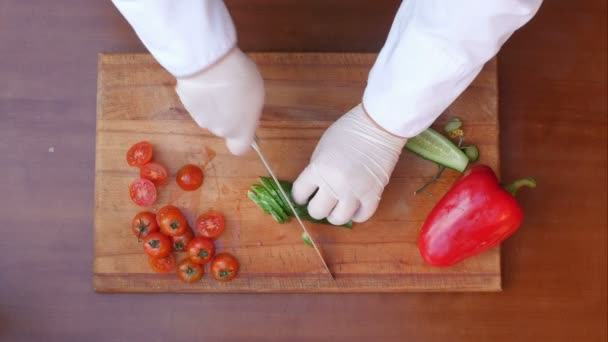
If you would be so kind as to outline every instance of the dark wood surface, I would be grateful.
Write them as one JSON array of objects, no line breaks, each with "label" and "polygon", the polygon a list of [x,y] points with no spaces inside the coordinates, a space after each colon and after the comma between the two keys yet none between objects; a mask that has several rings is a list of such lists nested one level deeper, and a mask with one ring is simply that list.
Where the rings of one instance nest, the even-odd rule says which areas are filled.
[{"label": "dark wood surface", "polygon": [[[126,23],[108,1],[37,1],[1,0],[0,9],[0,162],[2,168],[0,210],[0,341],[176,341],[205,336],[209,340],[286,341],[323,340],[346,341],[366,340],[401,341],[606,341],[607,200],[606,0],[548,0],[530,24],[515,34],[499,55],[502,172],[505,179],[535,174],[541,187],[521,194],[520,201],[527,215],[525,226],[503,246],[503,293],[485,294],[211,295],[110,295],[94,293],[92,282],[93,238],[93,198],[96,68],[98,52],[134,52],[145,51]],[[248,51],[377,51],[382,44],[398,1],[328,1],[244,0],[228,2],[239,28],[242,47]]]}]

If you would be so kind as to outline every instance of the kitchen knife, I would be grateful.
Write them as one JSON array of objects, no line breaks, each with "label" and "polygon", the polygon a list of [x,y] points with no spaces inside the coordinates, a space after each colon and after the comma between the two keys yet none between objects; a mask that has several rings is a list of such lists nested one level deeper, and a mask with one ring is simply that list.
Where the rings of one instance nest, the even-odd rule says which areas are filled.
[{"label": "kitchen knife", "polygon": [[257,143],[258,140],[256,136],[252,145],[252,147],[257,153],[265,167],[267,171],[277,186],[281,195],[286,202],[296,218],[298,222],[304,233],[308,236],[313,247],[316,252],[320,258],[326,270],[333,280],[335,279],[328,266],[320,250],[311,235],[308,231],[303,222],[299,216],[293,205],[290,197],[285,192],[283,188],[280,184],[274,173],[269,165]]}]

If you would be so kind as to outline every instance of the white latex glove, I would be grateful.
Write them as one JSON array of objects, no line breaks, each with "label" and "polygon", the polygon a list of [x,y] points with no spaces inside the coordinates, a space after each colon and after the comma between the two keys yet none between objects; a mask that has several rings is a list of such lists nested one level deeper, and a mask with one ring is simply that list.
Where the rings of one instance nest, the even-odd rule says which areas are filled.
[{"label": "white latex glove", "polygon": [[252,143],[261,114],[264,101],[264,87],[263,80],[254,62],[250,59],[238,48],[234,48],[220,60],[208,68],[192,76],[177,78],[176,91],[185,107],[199,126],[206,128],[215,135],[225,138],[228,149],[234,154],[239,155],[248,151]]},{"label": "white latex glove", "polygon": [[358,105],[330,126],[320,140],[311,158],[310,163],[294,183],[292,194],[295,201],[300,204],[306,203],[312,194],[318,189],[308,206],[309,215],[317,219],[327,218],[332,224],[340,225],[352,220],[356,222],[366,221],[373,215],[378,206],[382,192],[387,184],[405,143],[407,139],[392,135],[375,124],[363,109],[362,105]]}]

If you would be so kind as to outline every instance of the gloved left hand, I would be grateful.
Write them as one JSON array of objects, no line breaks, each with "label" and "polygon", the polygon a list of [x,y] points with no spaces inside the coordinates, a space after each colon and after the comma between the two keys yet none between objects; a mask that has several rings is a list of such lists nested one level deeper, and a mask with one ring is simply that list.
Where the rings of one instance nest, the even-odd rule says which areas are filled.
[{"label": "gloved left hand", "polygon": [[373,122],[364,110],[362,105],[358,105],[328,128],[319,142],[311,158],[310,163],[293,184],[292,195],[296,203],[303,204],[314,194],[308,205],[309,214],[316,219],[327,218],[332,224],[339,225],[347,223],[351,219],[356,222],[366,221],[373,215],[377,208],[383,191],[389,179],[407,139],[392,135]]}]

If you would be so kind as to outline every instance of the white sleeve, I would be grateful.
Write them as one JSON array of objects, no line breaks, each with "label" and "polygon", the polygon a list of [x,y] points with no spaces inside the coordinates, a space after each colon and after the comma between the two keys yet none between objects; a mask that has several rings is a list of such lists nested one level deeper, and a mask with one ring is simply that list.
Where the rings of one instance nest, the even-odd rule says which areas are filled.
[{"label": "white sleeve", "polygon": [[543,0],[406,0],[399,9],[386,42],[379,55],[370,73],[363,99],[363,104],[370,117],[389,132],[402,137],[413,137],[428,127],[464,90],[473,80],[488,60],[493,57],[512,33],[531,19]]},{"label": "white sleeve", "polygon": [[159,63],[176,77],[187,76],[195,73],[205,68],[221,58],[236,45],[236,34],[234,26],[224,2],[219,0],[112,0],[114,4],[132,26],[143,43]]}]

